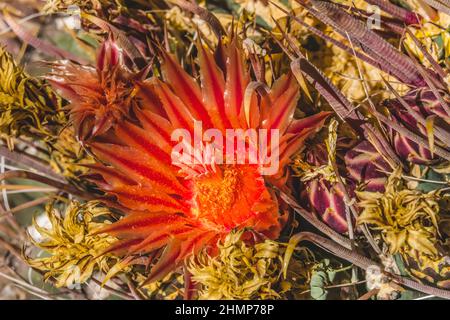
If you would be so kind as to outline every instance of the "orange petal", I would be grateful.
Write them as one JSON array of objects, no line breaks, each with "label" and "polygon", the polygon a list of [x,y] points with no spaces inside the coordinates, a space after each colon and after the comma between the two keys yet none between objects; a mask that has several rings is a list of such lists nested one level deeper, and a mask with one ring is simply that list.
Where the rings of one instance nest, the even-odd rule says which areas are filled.
[{"label": "orange petal", "polygon": [[125,147],[117,145],[109,144],[92,143],[91,146],[97,156],[102,160],[110,163],[123,174],[129,176],[140,183],[147,186],[156,188],[168,194],[173,193],[182,195],[186,195],[188,191],[185,187],[180,184],[173,172],[167,171],[161,171],[158,163],[134,149],[129,147]]},{"label": "orange petal", "polygon": [[165,110],[172,125],[175,129],[182,128],[187,129],[191,132],[193,132],[194,118],[187,108],[183,101],[176,95],[173,92],[165,83],[160,82],[155,88],[156,91],[163,104]]},{"label": "orange petal", "polygon": [[299,89],[297,85],[293,85],[284,92],[285,93],[276,99],[272,101],[272,107],[269,113],[269,118],[267,124],[264,126],[268,129],[276,129],[280,130],[280,134],[284,133],[291,122],[293,118],[294,113],[300,94]]},{"label": "orange petal", "polygon": [[228,55],[226,63],[226,68],[227,72],[225,90],[225,97],[226,113],[229,120],[234,128],[240,128],[239,119],[239,115],[243,104],[244,94],[249,82],[249,76],[243,61],[243,52],[239,50],[236,38],[235,38],[228,48]]},{"label": "orange petal", "polygon": [[277,100],[280,96],[284,94],[289,88],[292,85],[296,86],[295,78],[293,77],[292,73],[287,73],[289,74],[284,74],[275,80],[269,93],[267,96],[267,99],[261,99],[261,119],[268,119],[270,110],[272,109],[273,101]]},{"label": "orange petal", "polygon": [[114,253],[117,255],[123,255],[127,253],[130,247],[137,244],[141,242],[143,240],[140,238],[133,238],[129,239],[119,240],[112,245],[105,251],[100,254],[99,257],[104,255],[108,253]]},{"label": "orange petal", "polygon": [[170,152],[169,153],[164,150],[157,145],[154,137],[153,132],[149,132],[138,127],[134,125],[127,121],[123,121],[120,125],[116,126],[116,134],[120,139],[123,142],[127,145],[142,151],[152,158],[161,165],[161,170],[168,170],[177,171],[176,167],[171,165],[172,162]]},{"label": "orange petal", "polygon": [[300,119],[293,121],[287,131],[288,132],[284,137],[290,137],[287,142],[283,149],[285,149],[281,152],[280,163],[280,167],[282,167],[288,163],[291,156],[299,151],[303,145],[305,140],[313,134],[321,129],[331,112],[322,112],[306,118]]},{"label": "orange petal", "polygon": [[122,185],[133,185],[137,183],[137,182],[121,174],[116,170],[112,168],[96,163],[98,164],[88,164],[83,166],[89,168],[90,168],[92,173],[101,175],[104,180],[106,181],[106,185],[102,186],[105,190],[109,190],[115,186]]},{"label": "orange petal", "polygon": [[160,101],[157,95],[154,90],[154,83],[147,81],[143,82],[136,82],[136,85],[139,90],[137,96],[142,99],[142,105],[143,109],[157,114],[161,116],[167,116]]},{"label": "orange petal", "polygon": [[208,112],[216,129],[222,130],[231,127],[225,112],[225,103],[224,99],[225,83],[222,72],[217,65],[212,54],[204,48],[202,44],[198,42],[197,46],[199,53],[199,60],[202,88],[202,92],[205,105],[207,106]]},{"label": "orange petal", "polygon": [[177,267],[176,260],[179,255],[181,245],[179,240],[173,239],[164,250],[163,254],[161,256],[156,264],[152,268],[149,276],[147,280],[143,284],[143,285],[160,280],[161,279]]},{"label": "orange petal", "polygon": [[200,233],[196,235],[192,235],[186,240],[181,243],[180,253],[176,259],[177,264],[183,261],[187,257],[192,254],[198,253],[205,245],[209,241],[216,235],[212,232],[204,232],[200,231]]},{"label": "orange petal", "polygon": [[185,219],[177,215],[162,213],[133,213],[112,224],[105,227],[96,233],[107,233],[113,236],[124,238],[142,239],[149,236],[149,234],[165,226],[178,226],[183,225],[187,222]]},{"label": "orange petal", "polygon": [[312,129],[319,129],[323,126],[324,122],[333,112],[323,111],[314,115],[304,118],[292,121],[292,122],[287,131],[288,133],[301,134],[306,134]]},{"label": "orange petal", "polygon": [[185,212],[189,211],[181,203],[172,197],[156,189],[140,186],[124,186],[120,187],[116,187],[109,192],[117,196],[119,202],[124,206],[133,210],[141,211],[158,212],[164,211],[170,213]]},{"label": "orange petal", "polygon": [[164,61],[162,65],[162,70],[164,77],[174,91],[177,92],[178,97],[183,101],[191,113],[197,120],[201,120],[204,126],[210,128],[212,124],[206,108],[202,101],[202,95],[199,86],[194,80],[180,65],[172,56],[164,52]]},{"label": "orange petal", "polygon": [[281,97],[290,87],[294,86],[298,86],[297,82],[295,78],[292,73],[293,72],[288,72],[290,73],[284,74],[277,79],[273,84],[269,96],[270,94],[270,101],[274,101]]},{"label": "orange petal", "polygon": [[151,132],[152,135],[155,141],[159,141],[161,143],[161,147],[169,153],[172,149],[173,143],[171,139],[173,128],[171,124],[167,119],[160,116],[152,112],[145,110],[137,110],[137,116],[145,130]]},{"label": "orange petal", "polygon": [[156,230],[150,235],[138,244],[132,247],[129,252],[134,254],[135,253],[148,253],[156,249],[160,248],[168,243],[170,239],[174,236],[192,231],[192,227],[183,226],[179,227],[176,225],[171,225],[166,228],[161,228],[160,230]]}]

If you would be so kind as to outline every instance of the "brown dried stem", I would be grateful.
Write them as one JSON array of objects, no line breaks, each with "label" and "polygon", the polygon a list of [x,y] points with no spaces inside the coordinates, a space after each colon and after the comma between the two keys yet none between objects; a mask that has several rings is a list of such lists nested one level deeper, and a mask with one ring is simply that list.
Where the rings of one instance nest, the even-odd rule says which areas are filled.
[{"label": "brown dried stem", "polygon": [[69,184],[58,181],[35,173],[29,171],[21,170],[13,170],[0,174],[0,180],[12,179],[16,178],[21,179],[27,179],[39,182],[56,188],[62,191],[79,197],[86,200],[93,200],[95,197],[85,192],[84,192]]}]

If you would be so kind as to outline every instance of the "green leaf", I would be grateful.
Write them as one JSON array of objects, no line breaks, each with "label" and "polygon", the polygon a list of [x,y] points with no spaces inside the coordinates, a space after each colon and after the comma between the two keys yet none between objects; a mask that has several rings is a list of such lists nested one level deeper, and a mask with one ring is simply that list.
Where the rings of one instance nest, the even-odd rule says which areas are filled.
[{"label": "green leaf", "polygon": [[336,275],[336,271],[331,268],[329,259],[325,259],[317,265],[311,277],[310,286],[311,294],[311,298],[315,300],[326,300],[328,295],[328,291],[324,287],[331,285]]},{"label": "green leaf", "polygon": [[311,287],[311,297],[315,300],[326,300],[328,292],[325,290],[319,287]]},{"label": "green leaf", "polygon": [[[445,182],[446,175],[445,174],[441,174],[431,169],[427,170],[426,169],[426,174],[420,178],[433,181]],[[421,191],[424,192],[430,192],[434,190],[442,188],[442,186],[444,185],[431,182],[420,182],[417,187],[416,189]],[[422,170],[426,167],[421,166],[421,170]]]}]

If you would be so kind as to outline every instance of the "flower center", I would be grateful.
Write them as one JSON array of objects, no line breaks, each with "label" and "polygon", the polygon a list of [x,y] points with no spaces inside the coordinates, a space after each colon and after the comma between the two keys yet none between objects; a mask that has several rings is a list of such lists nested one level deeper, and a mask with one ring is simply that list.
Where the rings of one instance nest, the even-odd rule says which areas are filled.
[{"label": "flower center", "polygon": [[215,172],[209,172],[194,179],[193,194],[193,207],[192,212],[195,217],[203,223],[209,225],[220,228],[231,229],[243,223],[250,218],[256,216],[252,206],[259,197],[261,193],[261,187],[265,188],[261,177],[254,166],[246,165],[222,165],[216,167]]},{"label": "flower center", "polygon": [[240,174],[236,168],[231,166],[226,166],[222,168],[218,167],[216,172],[210,172],[202,176],[195,181],[194,191],[196,196],[196,200],[199,211],[199,217],[206,214],[212,214],[216,216],[221,215],[230,209],[234,204],[239,187]]}]

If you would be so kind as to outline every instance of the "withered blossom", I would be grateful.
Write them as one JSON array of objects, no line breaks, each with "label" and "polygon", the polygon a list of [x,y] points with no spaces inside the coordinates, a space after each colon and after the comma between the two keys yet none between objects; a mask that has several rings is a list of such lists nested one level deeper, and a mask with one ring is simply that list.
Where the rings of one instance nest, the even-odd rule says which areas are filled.
[{"label": "withered blossom", "polygon": [[94,271],[107,271],[118,260],[110,254],[104,252],[117,240],[113,237],[97,233],[106,223],[96,220],[110,216],[111,212],[94,201],[83,204],[73,201],[68,205],[63,214],[57,212],[53,205],[49,204],[45,210],[51,225],[49,229],[41,227],[35,220],[32,224],[42,238],[39,242],[30,237],[32,243],[43,251],[42,256],[26,258],[30,266],[45,273],[45,279],[54,278],[56,287],[71,287],[85,282],[90,279]]},{"label": "withered blossom", "polygon": [[389,248],[390,254],[400,253],[406,255],[414,256],[418,253],[431,257],[436,257],[438,254],[437,243],[439,236],[439,230],[438,226],[439,216],[438,190],[427,193],[415,190],[410,190],[404,187],[401,175],[401,170],[397,169],[389,178],[384,193],[362,191],[356,193],[361,201],[357,204],[362,210],[361,214],[358,218],[358,223],[366,223],[373,226],[380,231]]},{"label": "withered blossom", "polygon": [[218,254],[212,257],[205,253],[201,253],[198,257],[192,257],[189,262],[188,266],[193,282],[202,286],[198,294],[200,299],[211,299],[215,300],[226,299],[253,299],[260,298],[262,299],[277,298],[281,297],[275,290],[276,285],[280,278],[281,254],[281,248],[276,242],[268,240],[254,245],[247,245],[242,239],[243,231],[229,233],[224,240],[217,244]]}]

